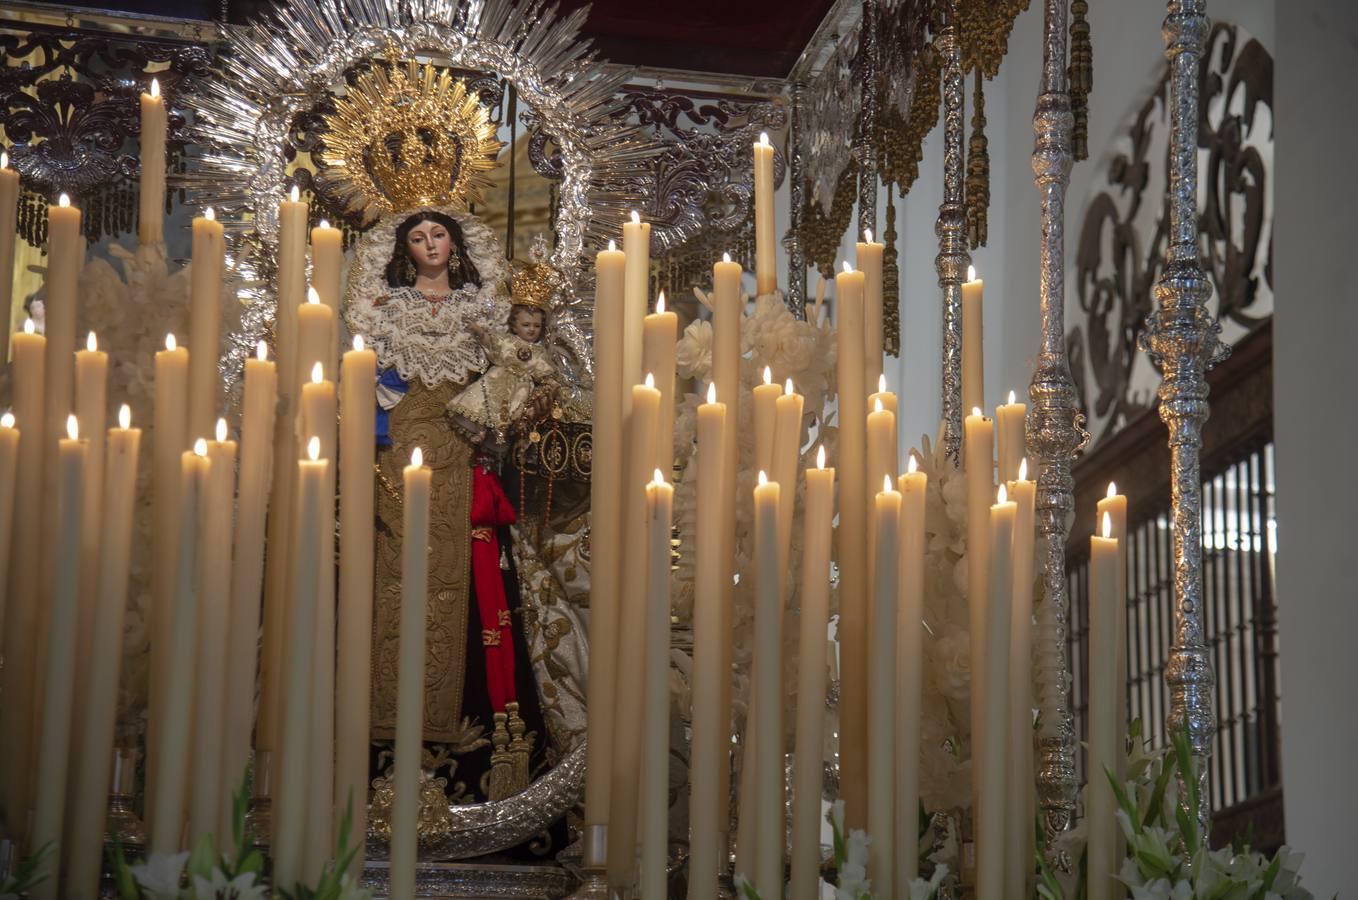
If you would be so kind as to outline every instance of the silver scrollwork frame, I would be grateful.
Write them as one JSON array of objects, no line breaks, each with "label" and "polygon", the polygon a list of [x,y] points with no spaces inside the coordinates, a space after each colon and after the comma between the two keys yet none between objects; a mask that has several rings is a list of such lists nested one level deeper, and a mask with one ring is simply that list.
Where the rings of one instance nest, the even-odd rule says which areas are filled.
[{"label": "silver scrollwork frame", "polygon": [[[245,307],[241,329],[231,336],[220,366],[228,385],[236,380],[243,358],[266,332],[274,314],[279,202],[287,184],[285,149],[293,120],[342,85],[346,71],[373,59],[427,59],[461,69],[489,73],[510,82],[559,150],[562,166],[553,263],[571,286],[587,278],[584,250],[618,233],[627,210],[642,207],[646,171],[658,148],[633,125],[618,124],[614,113],[619,90],[633,73],[604,66],[578,37],[587,9],[559,16],[554,8],[492,0],[288,0],[269,20],[222,31],[228,46],[216,78],[204,80],[196,100],[199,136],[211,148],[182,182],[196,202],[214,206],[228,225]],[[450,807],[451,829],[421,849],[422,858],[471,858],[513,847],[541,831],[579,801],[583,783],[584,741],[579,742],[558,765],[524,791],[506,800]],[[587,378],[592,372],[588,340],[573,319],[587,321],[591,300],[569,289],[555,327],[578,354]]]}]

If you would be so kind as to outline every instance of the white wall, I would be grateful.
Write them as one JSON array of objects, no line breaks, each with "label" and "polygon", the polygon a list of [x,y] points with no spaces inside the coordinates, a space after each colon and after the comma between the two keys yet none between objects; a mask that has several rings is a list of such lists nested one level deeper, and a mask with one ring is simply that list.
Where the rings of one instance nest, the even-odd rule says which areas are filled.
[{"label": "white wall", "polygon": [[1353,896],[1358,887],[1358,787],[1353,751],[1358,744],[1358,706],[1353,695],[1358,683],[1358,555],[1354,551],[1358,482],[1353,479],[1353,448],[1358,445],[1358,421],[1351,415],[1328,416],[1333,400],[1358,395],[1353,365],[1353,341],[1358,332],[1358,291],[1354,287],[1352,251],[1358,188],[1352,177],[1351,153],[1358,141],[1352,87],[1358,72],[1358,10],[1350,0],[1294,0],[1280,7],[1277,28],[1275,89],[1278,129],[1275,237],[1275,417],[1279,534],[1277,581],[1280,631],[1284,799],[1288,842],[1307,853],[1303,881],[1318,897]]}]

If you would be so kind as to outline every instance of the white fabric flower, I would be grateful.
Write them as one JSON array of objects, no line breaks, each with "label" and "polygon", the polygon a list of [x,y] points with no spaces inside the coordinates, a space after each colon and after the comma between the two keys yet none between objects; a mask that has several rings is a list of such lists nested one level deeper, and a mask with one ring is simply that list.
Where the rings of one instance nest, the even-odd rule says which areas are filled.
[{"label": "white fabric flower", "polygon": [[676,346],[676,368],[679,375],[684,378],[707,379],[712,366],[713,327],[710,321],[699,319],[688,324]]},{"label": "white fabric flower", "polygon": [[147,893],[149,900],[177,900],[181,877],[190,855],[188,851],[175,854],[150,853],[144,862],[130,867],[131,874],[141,888]]}]

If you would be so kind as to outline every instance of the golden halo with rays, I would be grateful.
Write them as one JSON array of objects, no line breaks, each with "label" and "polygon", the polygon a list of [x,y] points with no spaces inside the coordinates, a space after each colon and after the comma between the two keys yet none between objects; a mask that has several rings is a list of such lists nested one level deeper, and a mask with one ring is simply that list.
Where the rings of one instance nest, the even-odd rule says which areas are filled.
[{"label": "golden halo with rays", "polygon": [[481,200],[480,191],[488,185],[486,174],[495,167],[501,144],[485,107],[462,80],[429,64],[408,60],[404,67],[375,67],[359,74],[344,95],[335,99],[335,111],[324,116],[324,149],[320,154],[322,186],[350,211],[362,213],[365,223],[392,212],[425,206],[464,205]]}]

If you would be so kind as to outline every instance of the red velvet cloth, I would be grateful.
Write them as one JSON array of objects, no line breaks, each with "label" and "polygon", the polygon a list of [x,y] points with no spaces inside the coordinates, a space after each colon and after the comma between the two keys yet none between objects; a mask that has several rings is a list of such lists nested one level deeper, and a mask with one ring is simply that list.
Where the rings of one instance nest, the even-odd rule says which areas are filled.
[{"label": "red velvet cloth", "polygon": [[473,469],[470,520],[472,528],[471,555],[471,571],[482,629],[481,636],[484,649],[488,690],[493,711],[502,712],[508,702],[516,701],[514,649],[511,620],[505,590],[504,574],[500,566],[500,550],[497,527],[516,522],[515,512],[496,475],[477,465]]}]

